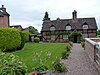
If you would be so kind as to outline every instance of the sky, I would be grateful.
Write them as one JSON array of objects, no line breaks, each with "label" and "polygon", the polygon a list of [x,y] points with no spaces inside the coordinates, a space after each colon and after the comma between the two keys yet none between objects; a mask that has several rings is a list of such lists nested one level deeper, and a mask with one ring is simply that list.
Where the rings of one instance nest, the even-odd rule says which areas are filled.
[{"label": "sky", "polygon": [[10,15],[10,25],[20,25],[24,28],[31,26],[34,26],[37,30],[38,28],[39,33],[41,31],[43,20],[42,22],[45,12],[47,11],[49,14],[49,18],[50,16],[51,20],[53,20],[57,19],[59,17],[61,19],[68,19],[72,18],[72,13],[75,9],[77,12],[77,17],[80,18],[84,18],[95,17],[99,30],[100,28],[100,20],[99,22],[100,14],[100,0],[0,0],[0,8],[3,4],[4,5],[7,11]]}]

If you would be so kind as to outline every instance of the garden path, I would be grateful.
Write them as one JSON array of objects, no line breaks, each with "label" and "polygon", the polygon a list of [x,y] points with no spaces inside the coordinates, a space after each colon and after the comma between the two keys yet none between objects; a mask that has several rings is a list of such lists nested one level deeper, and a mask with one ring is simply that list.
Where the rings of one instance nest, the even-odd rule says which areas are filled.
[{"label": "garden path", "polygon": [[74,43],[72,48],[71,53],[68,59],[68,60],[65,61],[66,66],[67,64],[68,72],[64,75],[100,75],[96,69],[91,62],[91,61],[85,51],[81,46],[81,44],[75,43]]}]

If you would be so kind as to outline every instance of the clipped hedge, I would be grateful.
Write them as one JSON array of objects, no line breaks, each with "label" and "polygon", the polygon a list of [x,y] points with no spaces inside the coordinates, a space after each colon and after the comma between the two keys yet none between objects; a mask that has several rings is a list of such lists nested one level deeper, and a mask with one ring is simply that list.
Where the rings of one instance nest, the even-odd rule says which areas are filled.
[{"label": "clipped hedge", "polygon": [[27,32],[23,31],[22,34],[23,32],[25,42],[29,42],[29,32]]},{"label": "clipped hedge", "polygon": [[23,64],[23,63],[18,56],[16,56],[12,54],[9,54],[5,53],[7,54],[3,53],[0,52],[0,75],[26,75],[27,72],[27,68],[25,64]]},{"label": "clipped hedge", "polygon": [[20,33],[21,39],[21,43],[19,47],[18,46],[17,50],[20,50],[24,47],[25,43],[25,38],[23,33],[21,31]]},{"label": "clipped hedge", "polygon": [[20,48],[21,40],[20,31],[16,29],[12,28],[0,28],[0,49],[3,51],[11,51],[16,50],[19,46]]}]

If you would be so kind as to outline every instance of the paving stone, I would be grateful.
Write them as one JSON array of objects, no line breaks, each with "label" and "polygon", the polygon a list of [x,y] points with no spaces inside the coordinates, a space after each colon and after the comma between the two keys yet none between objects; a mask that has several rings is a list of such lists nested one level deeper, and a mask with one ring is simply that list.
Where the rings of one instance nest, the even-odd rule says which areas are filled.
[{"label": "paving stone", "polygon": [[71,53],[68,60],[65,61],[66,66],[67,64],[68,70],[68,72],[64,75],[100,75],[90,60],[84,49],[82,48],[80,44],[74,44],[72,49],[71,52]]}]

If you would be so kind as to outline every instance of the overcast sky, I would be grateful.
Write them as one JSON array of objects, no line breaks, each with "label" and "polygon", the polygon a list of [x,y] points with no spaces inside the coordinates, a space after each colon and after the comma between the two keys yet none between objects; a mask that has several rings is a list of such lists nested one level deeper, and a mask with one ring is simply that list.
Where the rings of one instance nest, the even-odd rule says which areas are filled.
[{"label": "overcast sky", "polygon": [[84,18],[91,17],[95,17],[97,22],[98,28],[100,28],[100,20],[99,22],[100,16],[100,0],[0,0],[0,6],[4,5],[7,9],[7,11],[10,15],[10,25],[22,25],[23,28],[30,26],[34,26],[36,28],[40,31],[42,26],[42,22],[44,15],[45,11],[48,11],[49,15],[49,18],[50,16],[51,20],[53,20],[59,17],[61,19],[67,19],[72,18],[72,13],[75,9],[77,12],[78,19],[79,18]]}]

